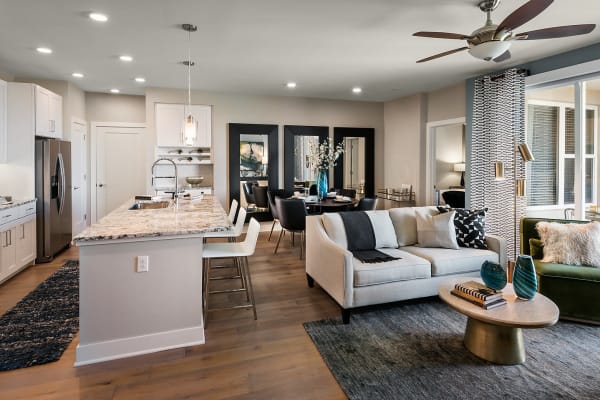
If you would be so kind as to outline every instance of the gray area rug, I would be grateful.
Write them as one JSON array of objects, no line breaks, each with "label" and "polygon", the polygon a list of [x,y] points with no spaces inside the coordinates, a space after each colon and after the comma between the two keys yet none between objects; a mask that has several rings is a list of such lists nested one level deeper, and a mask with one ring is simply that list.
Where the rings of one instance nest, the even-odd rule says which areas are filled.
[{"label": "gray area rug", "polygon": [[68,261],[43,282],[0,318],[0,371],[10,370],[48,363],[59,359],[78,331],[79,325],[79,270],[77,261]]},{"label": "gray area rug", "polygon": [[303,325],[349,399],[600,399],[600,327],[559,321],[555,326],[541,329],[524,330],[527,359],[524,365],[512,366],[494,365],[471,354],[462,343],[466,318],[437,299],[426,299],[418,302],[400,303],[380,308],[360,311],[353,314],[349,325],[342,324],[341,318],[309,322]]}]

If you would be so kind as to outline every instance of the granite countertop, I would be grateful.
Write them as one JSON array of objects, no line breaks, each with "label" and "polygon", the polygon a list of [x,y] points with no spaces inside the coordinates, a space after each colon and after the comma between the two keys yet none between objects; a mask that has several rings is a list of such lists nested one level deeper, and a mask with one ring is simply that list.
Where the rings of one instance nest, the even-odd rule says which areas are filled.
[{"label": "granite countertop", "polygon": [[176,236],[199,235],[210,232],[225,232],[233,229],[222,206],[212,195],[204,195],[202,199],[194,200],[180,200],[178,205],[172,202],[167,208],[134,210],[127,209],[137,201],[131,199],[76,236],[73,240],[77,245],[93,241],[156,237],[163,236]]},{"label": "granite countertop", "polygon": [[21,205],[33,202],[37,202],[36,201],[35,197],[34,199],[20,200],[14,200],[8,203],[0,203],[0,210],[2,210],[20,206]]}]

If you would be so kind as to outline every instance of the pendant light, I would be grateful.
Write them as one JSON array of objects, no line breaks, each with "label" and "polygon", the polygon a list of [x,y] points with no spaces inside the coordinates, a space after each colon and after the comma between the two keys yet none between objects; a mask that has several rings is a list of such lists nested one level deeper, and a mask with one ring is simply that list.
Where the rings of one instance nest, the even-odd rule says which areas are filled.
[{"label": "pendant light", "polygon": [[182,63],[188,67],[188,95],[187,110],[184,110],[185,118],[183,124],[183,130],[184,142],[186,146],[193,146],[197,137],[198,125],[197,121],[193,116],[191,112],[191,68],[194,64],[191,60],[191,33],[197,31],[197,26],[190,24],[183,24],[181,28],[188,32],[188,60]]}]

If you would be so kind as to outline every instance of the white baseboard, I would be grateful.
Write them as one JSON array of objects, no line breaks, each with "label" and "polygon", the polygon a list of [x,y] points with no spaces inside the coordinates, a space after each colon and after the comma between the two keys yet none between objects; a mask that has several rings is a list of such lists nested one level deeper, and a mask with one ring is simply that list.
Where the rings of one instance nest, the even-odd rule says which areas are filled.
[{"label": "white baseboard", "polygon": [[193,327],[139,336],[92,343],[77,346],[76,355],[75,367],[101,362],[145,354],[182,347],[192,346],[206,343],[205,339],[203,326]]}]

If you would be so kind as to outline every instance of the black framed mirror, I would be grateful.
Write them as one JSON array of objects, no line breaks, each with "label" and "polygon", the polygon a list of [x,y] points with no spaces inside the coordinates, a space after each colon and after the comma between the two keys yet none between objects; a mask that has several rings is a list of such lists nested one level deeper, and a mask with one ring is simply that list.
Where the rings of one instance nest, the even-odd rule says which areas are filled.
[{"label": "black framed mirror", "polygon": [[244,183],[265,185],[270,189],[277,188],[279,180],[278,173],[278,125],[228,123],[229,147],[229,187],[230,201],[235,198],[243,206],[254,206],[248,208],[248,218],[255,217],[259,220],[267,220],[271,218],[268,208],[268,204],[252,204],[248,202],[246,197],[242,195]]},{"label": "black framed mirror", "polygon": [[309,181],[314,181],[316,178],[316,172],[308,165],[306,157],[308,153],[310,144],[321,143],[327,141],[329,134],[329,128],[325,126],[308,126],[284,125],[284,188],[287,190],[298,190],[304,187],[304,182]]},{"label": "black framed mirror", "polygon": [[374,128],[356,128],[334,127],[334,143],[337,144],[343,141],[345,150],[343,155],[334,168],[334,187],[340,189],[356,189],[357,193],[366,197],[375,197],[374,150]]}]

